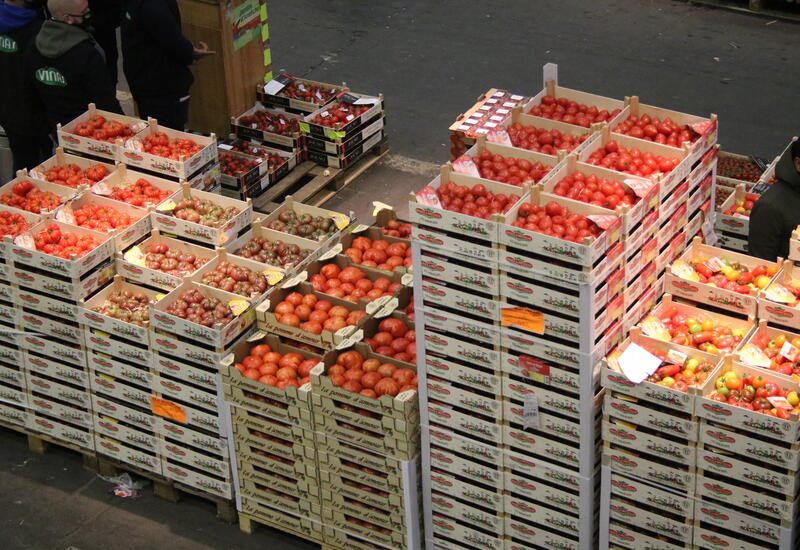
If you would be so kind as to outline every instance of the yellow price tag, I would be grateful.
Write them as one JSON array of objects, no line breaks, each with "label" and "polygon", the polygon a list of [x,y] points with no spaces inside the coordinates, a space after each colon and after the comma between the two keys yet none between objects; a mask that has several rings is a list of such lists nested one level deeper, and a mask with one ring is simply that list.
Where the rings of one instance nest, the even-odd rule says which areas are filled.
[{"label": "yellow price tag", "polygon": [[249,304],[246,300],[240,299],[232,299],[228,304],[234,316],[238,316],[245,312],[249,308]]},{"label": "yellow price tag", "polygon": [[377,201],[373,201],[373,206],[375,207],[373,211],[373,216],[377,216],[378,213],[383,210],[394,210],[391,206],[381,202]]},{"label": "yellow price tag", "polygon": [[273,270],[265,270],[263,273],[266,278],[269,285],[273,286],[282,280],[284,276],[281,272]]},{"label": "yellow price tag", "polygon": [[163,202],[156,207],[156,211],[165,212],[174,210],[177,206],[174,200],[168,199]]},{"label": "yellow price tag", "polygon": [[338,229],[341,230],[348,226],[350,222],[350,218],[340,213],[330,212],[329,214],[334,221]]}]

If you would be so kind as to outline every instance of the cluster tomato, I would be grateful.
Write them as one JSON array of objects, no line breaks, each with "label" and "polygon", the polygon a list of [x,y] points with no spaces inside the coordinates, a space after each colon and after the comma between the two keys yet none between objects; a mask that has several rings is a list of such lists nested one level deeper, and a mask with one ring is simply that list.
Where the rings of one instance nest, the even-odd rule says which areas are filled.
[{"label": "cluster tomato", "polygon": [[382,319],[378,326],[378,331],[371,337],[365,338],[365,341],[375,353],[393,358],[400,361],[416,364],[416,334],[414,329],[410,329],[401,319],[391,318]]},{"label": "cluster tomato", "polygon": [[313,123],[321,126],[332,127],[344,126],[370,109],[370,105],[355,105],[338,102],[328,107],[314,117]]},{"label": "cluster tomato", "polygon": [[[709,399],[787,420],[795,413],[800,413],[800,398],[797,391],[783,388],[777,382],[772,382],[762,375],[740,374],[733,370],[729,370],[715,379],[715,387]],[[774,406],[770,398],[784,398],[790,407],[787,408]]]},{"label": "cluster tomato", "polygon": [[315,334],[319,334],[323,331],[335,332],[347,326],[355,326],[367,313],[363,310],[356,310],[350,311],[343,306],[335,306],[328,300],[321,300],[314,294],[303,295],[298,292],[292,292],[282,301],[276,305],[274,312],[277,322],[294,327],[298,327],[302,330]]},{"label": "cluster tomato", "polygon": [[101,115],[95,115],[88,120],[77,124],[74,133],[79,136],[112,143],[119,139],[123,139],[135,135],[130,126],[114,120],[108,120]]},{"label": "cluster tomato", "polygon": [[519,200],[520,196],[516,194],[506,195],[502,193],[494,193],[490,191],[482,184],[476,184],[471,187],[463,186],[450,181],[444,186],[440,186],[436,191],[439,200],[443,208],[483,219],[489,219],[492,215],[506,212]]},{"label": "cluster tomato", "polygon": [[65,259],[69,259],[73,254],[79,258],[84,256],[100,244],[91,235],[75,235],[77,234],[62,231],[58,224],[49,224],[45,229],[38,232],[34,235],[34,243],[38,251]]},{"label": "cluster tomato", "polygon": [[402,314],[403,313],[408,317],[409,321],[414,322],[415,320],[415,314],[414,303],[413,299],[412,299],[409,304],[406,308],[402,310]]},{"label": "cluster tomato", "polygon": [[280,96],[316,104],[323,105],[336,95],[337,90],[332,87],[319,84],[312,84],[308,82],[293,80],[276,94]]},{"label": "cluster tomato", "polygon": [[225,208],[205,199],[190,198],[182,200],[176,204],[173,215],[179,219],[203,225],[208,227],[219,228],[240,213],[239,208],[232,206]]},{"label": "cluster tomato", "polygon": [[375,358],[365,359],[363,355],[357,351],[351,350],[339,354],[336,364],[328,368],[327,375],[334,385],[343,389],[369,397],[376,398],[384,395],[395,396],[404,391],[417,391],[417,376],[415,370],[408,368],[399,368],[395,365],[390,363],[383,363]]},{"label": "cluster tomato", "polygon": [[226,326],[234,317],[231,308],[225,303],[214,297],[208,297],[204,295],[196,288],[191,288],[182,292],[179,297],[166,308],[167,313],[196,324],[215,329],[220,329]]},{"label": "cluster tomato", "polygon": [[145,252],[145,266],[149,269],[160,271],[175,276],[182,276],[190,274],[194,272],[210,260],[206,258],[200,258],[190,253],[183,253],[177,250],[170,249],[168,245],[163,243],[154,243]]},{"label": "cluster tomato", "polygon": [[154,155],[175,160],[180,160],[191,157],[201,151],[204,148],[193,140],[186,138],[175,138],[171,139],[163,132],[157,132],[145,136],[143,143],[144,152]]},{"label": "cluster tomato", "polygon": [[238,177],[249,172],[261,164],[259,160],[253,158],[249,158],[229,152],[220,152],[219,154],[220,168],[222,173],[233,177]]},{"label": "cluster tomato", "polygon": [[289,386],[299,387],[310,381],[310,372],[320,361],[316,359],[307,359],[298,353],[290,352],[282,355],[276,352],[267,344],[261,343],[253,346],[242,360],[234,365],[246,378],[260,382],[267,385],[283,389]]},{"label": "cluster tomato", "polygon": [[227,261],[219,261],[212,271],[205,273],[201,281],[202,284],[228,292],[248,297],[262,295],[268,288],[268,284],[266,278],[262,273],[258,273],[244,266],[239,266]]},{"label": "cluster tomato", "polygon": [[299,123],[297,119],[289,118],[283,113],[273,113],[263,109],[259,109],[253,113],[239,118],[238,124],[263,131],[287,136],[295,134],[299,132]]},{"label": "cluster tomato", "polygon": [[291,268],[304,260],[311,252],[306,249],[302,249],[296,244],[286,243],[280,240],[272,241],[266,238],[258,237],[254,237],[240,249],[234,252],[236,255],[274,266],[286,268]]},{"label": "cluster tomato", "polygon": [[293,210],[283,210],[277,217],[266,224],[266,228],[276,231],[282,232],[301,237],[319,241],[325,239],[336,231],[336,225],[332,218],[320,216],[313,216],[309,214],[298,214]]},{"label": "cluster tomato", "polygon": [[[800,377],[800,356],[798,352],[800,348],[800,338],[787,336],[784,332],[771,337],[762,331],[757,337],[752,340],[739,351],[739,356],[744,363],[751,363],[750,358],[762,358],[769,361],[768,369],[789,376]],[[783,349],[787,342],[791,347]]]},{"label": "cluster tomato", "polygon": [[410,267],[412,262],[410,246],[403,242],[390,243],[382,239],[373,240],[367,237],[361,236],[353,239],[350,247],[343,252],[356,264],[367,266],[389,271],[393,271],[402,266]]},{"label": "cluster tomato", "polygon": [[87,185],[91,186],[104,178],[108,175],[108,169],[102,164],[95,164],[86,169],[82,169],[75,164],[69,164],[51,167],[45,174],[44,178],[49,182],[73,188],[77,188],[80,185]]},{"label": "cluster tomato", "polygon": [[627,120],[619,124],[613,131],[617,133],[666,145],[679,148],[683,142],[695,142],[700,135],[695,132],[687,125],[679,125],[672,121],[669,117],[665,117],[662,122],[658,117],[653,117],[645,114],[640,117],[635,115],[629,116]]},{"label": "cluster tomato", "polygon": [[49,191],[42,191],[29,180],[21,180],[12,185],[12,192],[3,194],[0,198],[0,203],[23,210],[38,214],[44,211],[48,212],[57,208],[61,201],[57,195]]},{"label": "cluster tomato", "polygon": [[28,230],[30,227],[24,217],[19,213],[2,210],[0,213],[0,235],[8,235],[14,237]]},{"label": "cluster tomato", "polygon": [[508,128],[508,134],[513,146],[550,155],[555,155],[561,150],[569,152],[577,147],[585,141],[591,134],[587,133],[578,136],[574,136],[565,132],[563,133],[556,129],[548,130],[538,128],[532,125],[524,126],[519,123],[513,123]]},{"label": "cluster tomato", "polygon": [[111,189],[110,198],[118,201],[123,202],[139,207],[154,206],[164,201],[171,194],[169,191],[163,190],[153,185],[147,180],[143,178],[139,178],[135,183],[122,187],[115,187]]},{"label": "cluster tomato", "polygon": [[623,185],[620,181],[614,180],[610,181],[605,178],[599,178],[593,174],[588,176],[579,170],[557,182],[552,193],[557,195],[613,210],[618,206],[631,206],[637,203],[639,199],[630,188]]},{"label": "cluster tomato", "polygon": [[129,214],[119,212],[114,208],[93,203],[89,203],[77,209],[73,212],[76,225],[90,229],[103,232],[107,232],[117,229],[128,227],[134,221]]},{"label": "cluster tomato", "polygon": [[733,204],[723,213],[727,215],[742,217],[740,216],[748,217],[750,216],[753,206],[760,199],[760,195],[752,193],[748,193],[743,200],[734,200]]},{"label": "cluster tomato", "polygon": [[390,220],[381,228],[384,235],[389,236],[406,239],[410,238],[412,229],[410,223],[397,221],[398,220]]},{"label": "cluster tomato", "polygon": [[718,176],[756,183],[760,179],[763,172],[753,161],[748,158],[742,158],[720,154],[718,157],[717,174]]},{"label": "cluster tomato", "polygon": [[[740,329],[732,329],[728,326],[716,324],[711,318],[705,317],[702,313],[695,317],[688,316],[679,312],[675,306],[658,315],[660,317],[648,316],[642,323],[645,334],[666,341],[670,341],[675,344],[701,350],[708,353],[719,354],[733,351],[745,336],[744,331]],[[657,329],[650,328],[654,323]]]},{"label": "cluster tomato", "polygon": [[593,240],[602,233],[602,229],[585,216],[575,213],[571,213],[567,207],[562,206],[555,201],[551,201],[545,207],[526,202],[520,205],[517,219],[511,224],[517,227],[570,241],[581,244],[586,237]]},{"label": "cluster tomato", "polygon": [[647,177],[659,173],[666,174],[670,172],[680,163],[680,159],[674,158],[668,158],[648,152],[643,152],[636,148],[627,149],[612,140],[592,154],[585,162],[612,170],[643,177]]},{"label": "cluster tomato", "polygon": [[487,179],[518,186],[528,181],[539,182],[553,167],[544,165],[540,162],[532,163],[525,159],[519,159],[511,157],[505,157],[499,154],[493,154],[487,150],[483,150],[478,157],[473,158],[481,177]]},{"label": "cluster tomato", "polygon": [[614,118],[620,111],[620,109],[615,109],[610,113],[604,109],[600,110],[595,106],[588,106],[563,98],[558,98],[548,95],[544,95],[540,104],[532,107],[528,112],[529,114],[588,128],[591,124],[596,123],[606,122]]},{"label": "cluster tomato", "polygon": [[150,301],[146,294],[142,293],[134,293],[128,290],[110,292],[103,304],[92,308],[94,312],[139,326],[146,326],[149,319],[149,309]]},{"label": "cluster tomato", "polygon": [[673,273],[682,276],[688,275],[691,280],[743,294],[750,294],[766,287],[778,269],[777,265],[768,266],[760,263],[752,268],[737,262],[732,262],[726,258],[704,258],[696,257],[691,259],[689,267],[681,260],[673,262]]},{"label": "cluster tomato", "polygon": [[311,275],[310,282],[316,290],[342,299],[357,303],[359,299],[371,301],[384,296],[393,296],[402,285],[398,283],[392,283],[387,277],[379,277],[373,281],[369,279],[364,271],[356,267],[351,266],[341,269],[336,263],[329,263],[322,266],[319,273]]}]

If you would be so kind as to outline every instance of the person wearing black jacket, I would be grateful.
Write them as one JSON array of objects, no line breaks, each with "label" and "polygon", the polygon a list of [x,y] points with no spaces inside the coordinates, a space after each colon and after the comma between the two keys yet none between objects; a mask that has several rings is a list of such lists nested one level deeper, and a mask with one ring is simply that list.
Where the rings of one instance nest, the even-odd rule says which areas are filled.
[{"label": "person wearing black jacket", "polygon": [[189,91],[194,79],[189,67],[196,59],[212,53],[203,42],[196,46],[182,35],[180,13],[176,0],[125,0],[121,26],[123,69],[133,96],[137,104],[140,118],[154,117],[161,124],[169,128],[183,130],[188,119]]},{"label": "person wearing black jacket", "polygon": [[754,205],[750,215],[748,253],[753,256],[774,262],[778,257],[787,258],[789,249],[789,242],[792,233],[800,224],[800,141],[794,141],[777,163],[775,173],[776,180]]},{"label": "person wearing black jacket", "polygon": [[31,45],[42,24],[39,14],[31,3],[20,0],[0,0],[0,83],[0,123],[8,138],[13,158],[13,172],[26,168],[33,168],[49,157],[52,153],[53,144],[49,136],[44,107],[39,101],[34,90],[25,76],[23,57],[24,53]]},{"label": "person wearing black jacket", "polygon": [[92,15],[92,23],[94,28],[92,34],[98,45],[104,50],[106,66],[113,82],[116,86],[118,80],[118,54],[117,29],[120,25],[122,9],[122,0],[89,0],[89,5]]},{"label": "person wearing black jacket", "polygon": [[25,64],[28,77],[32,78],[38,95],[45,107],[49,124],[54,128],[58,123],[66,124],[85,112],[89,103],[94,103],[98,109],[121,114],[122,110],[116,98],[116,89],[107,70],[102,52],[97,47],[91,35],[86,29],[90,27],[90,13],[87,0],[49,0],[47,6],[52,18],[44,22],[31,48],[26,52]]}]

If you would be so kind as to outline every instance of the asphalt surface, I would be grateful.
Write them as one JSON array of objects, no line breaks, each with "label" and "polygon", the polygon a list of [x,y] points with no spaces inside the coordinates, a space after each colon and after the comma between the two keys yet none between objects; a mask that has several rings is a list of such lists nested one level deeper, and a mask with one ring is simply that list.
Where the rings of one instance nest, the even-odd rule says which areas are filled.
[{"label": "asphalt surface", "polygon": [[[391,154],[327,204],[332,208],[355,211],[362,220],[369,220],[374,199],[396,205],[403,215],[406,193],[420,188],[435,170],[435,164],[448,160],[447,128],[484,90],[495,87],[530,95],[542,89],[541,66],[548,61],[558,63],[561,85],[615,98],[638,94],[645,103],[700,115],[716,112],[720,118],[720,142],[725,150],[773,158],[792,135],[800,134],[800,110],[795,105],[800,82],[800,66],[796,51],[799,25],[665,0],[510,0],[495,3],[448,0],[431,1],[297,0],[269,4],[273,67],[326,82],[347,82],[354,91],[385,94]],[[215,519],[213,505],[191,496],[174,505],[155,498],[149,486],[138,500],[124,500],[107,493],[111,485],[82,468],[78,455],[56,448],[44,456],[30,454],[21,435],[0,429],[0,538],[3,549],[104,550],[108,548],[194,550],[305,550],[318,547],[264,528],[249,536]]]}]

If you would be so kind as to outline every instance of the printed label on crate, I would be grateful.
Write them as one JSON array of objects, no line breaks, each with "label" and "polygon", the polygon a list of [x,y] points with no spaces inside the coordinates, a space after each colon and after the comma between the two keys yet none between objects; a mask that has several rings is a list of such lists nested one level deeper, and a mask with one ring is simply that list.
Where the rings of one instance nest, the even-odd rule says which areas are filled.
[{"label": "printed label on crate", "polygon": [[151,409],[154,414],[167,418],[175,420],[186,425],[187,421],[186,412],[184,408],[176,403],[155,397],[151,397]]},{"label": "printed label on crate", "polygon": [[634,478],[627,478],[612,470],[611,475],[611,494],[618,495],[630,500],[682,516],[691,517],[693,513],[695,503],[693,496],[687,493],[685,496],[650,485]]},{"label": "printed label on crate", "polygon": [[523,307],[501,308],[501,322],[503,326],[520,328],[520,329],[538,334],[543,334],[545,329],[545,322],[544,313]]}]

